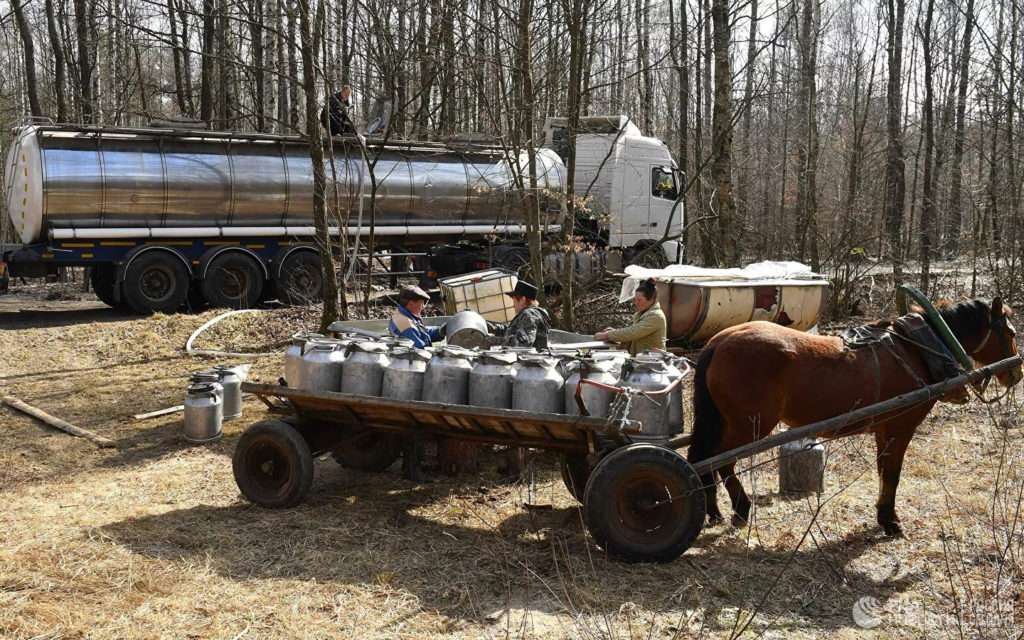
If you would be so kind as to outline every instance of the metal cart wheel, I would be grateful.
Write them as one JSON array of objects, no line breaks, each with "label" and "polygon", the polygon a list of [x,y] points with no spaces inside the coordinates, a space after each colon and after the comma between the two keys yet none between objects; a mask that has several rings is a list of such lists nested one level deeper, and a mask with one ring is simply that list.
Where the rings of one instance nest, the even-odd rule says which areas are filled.
[{"label": "metal cart wheel", "polygon": [[303,500],[311,487],[313,476],[313,459],[309,446],[301,434],[292,426],[277,420],[263,420],[252,425],[243,433],[237,444],[233,458],[233,470],[237,485],[245,497],[262,506],[272,508],[287,508],[296,506]]},{"label": "metal cart wheel", "polygon": [[592,470],[587,460],[586,454],[568,453],[560,456],[560,466],[563,483],[571,495],[579,502],[583,502],[587,482],[591,474]]},{"label": "metal cart wheel", "polygon": [[672,449],[650,444],[632,444],[612,452],[596,465],[587,484],[583,502],[585,522],[595,541],[608,553],[629,562],[651,561],[666,562],[674,560],[690,547],[702,529],[706,512],[705,495],[699,477],[687,461]]},{"label": "metal cart wheel", "polygon": [[391,466],[401,454],[401,448],[399,440],[393,435],[376,432],[370,432],[351,439],[338,446],[332,451],[332,455],[339,464],[348,469],[371,472],[382,472]]}]

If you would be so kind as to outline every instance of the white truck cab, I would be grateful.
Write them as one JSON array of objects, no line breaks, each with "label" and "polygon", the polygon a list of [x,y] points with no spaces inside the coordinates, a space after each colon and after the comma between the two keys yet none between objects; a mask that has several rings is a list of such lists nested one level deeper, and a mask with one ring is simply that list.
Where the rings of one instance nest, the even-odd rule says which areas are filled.
[{"label": "white truck cab", "polygon": [[[607,234],[605,240],[610,247],[622,249],[627,256],[662,240],[668,228],[670,240],[663,243],[664,258],[670,263],[679,262],[681,257],[677,238],[683,227],[683,203],[677,202],[684,181],[664,142],[643,135],[627,116],[591,116],[581,118],[576,146],[576,169],[574,187],[577,198],[586,198],[592,215]],[[555,150],[564,160],[567,155],[567,120],[563,118],[547,118],[544,127],[544,146]]]}]

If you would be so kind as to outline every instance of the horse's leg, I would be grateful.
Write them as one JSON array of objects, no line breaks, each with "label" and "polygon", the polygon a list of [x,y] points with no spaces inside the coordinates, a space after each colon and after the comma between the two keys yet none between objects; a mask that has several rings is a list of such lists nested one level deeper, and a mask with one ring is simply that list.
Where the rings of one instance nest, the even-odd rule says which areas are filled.
[{"label": "horse's leg", "polygon": [[877,465],[879,477],[880,489],[877,504],[877,521],[887,535],[894,536],[903,536],[898,517],[895,512],[895,497],[900,477],[905,453],[913,433],[907,434],[890,434],[884,429],[875,432],[877,456]]},{"label": "horse's leg", "polygon": [[700,477],[701,482],[704,487],[706,499],[706,511],[709,525],[716,525],[724,522],[724,517],[719,508],[717,500],[718,485],[715,481],[714,472]]},{"label": "horse's leg", "polygon": [[751,505],[751,502],[742,485],[739,479],[735,474],[735,463],[720,467],[718,473],[726,487],[730,497],[734,514],[732,518],[732,525],[739,527],[745,526],[748,522]]}]

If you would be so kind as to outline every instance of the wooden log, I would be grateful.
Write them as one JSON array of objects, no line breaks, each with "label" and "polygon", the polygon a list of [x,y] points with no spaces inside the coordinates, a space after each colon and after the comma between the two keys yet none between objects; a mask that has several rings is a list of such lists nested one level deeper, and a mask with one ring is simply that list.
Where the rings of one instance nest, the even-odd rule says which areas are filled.
[{"label": "wooden log", "polygon": [[939,399],[951,390],[981,381],[999,373],[1021,366],[1022,357],[1018,355],[968,372],[955,378],[920,388],[893,398],[824,420],[784,431],[693,464],[694,471],[699,475],[704,475],[718,468],[792,441],[829,432],[890,411],[912,405]]},{"label": "wooden log", "polygon": [[57,418],[12,396],[5,396],[2,400],[4,404],[34,417],[53,427],[79,437],[85,438],[102,448],[116,447],[115,442]]},{"label": "wooden log", "polygon": [[184,410],[184,404],[172,407],[166,408],[146,413],[133,415],[134,419],[139,420],[143,420],[155,417],[166,415]]},{"label": "wooden log", "polygon": [[806,438],[784,444],[780,447],[778,463],[779,467],[779,487],[780,493],[795,496],[799,496],[822,492],[824,487],[824,477],[825,463],[824,448],[816,438]]}]

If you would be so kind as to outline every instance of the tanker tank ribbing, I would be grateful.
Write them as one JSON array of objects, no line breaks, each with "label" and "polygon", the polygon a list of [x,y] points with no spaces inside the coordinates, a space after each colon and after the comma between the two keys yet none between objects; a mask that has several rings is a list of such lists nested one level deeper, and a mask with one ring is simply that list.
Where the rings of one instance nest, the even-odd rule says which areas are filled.
[{"label": "tanker tank ribbing", "polygon": [[[32,125],[17,130],[4,168],[8,207],[17,237],[27,244],[52,238],[153,238],[180,235],[202,237],[241,235],[307,235],[311,231],[313,178],[307,143],[297,136],[52,125]],[[396,141],[382,144],[369,141],[369,158],[377,184],[375,225],[383,236],[427,234],[446,229],[483,233],[490,230],[523,230],[526,210],[503,149],[479,146],[460,148],[438,144]],[[342,210],[351,211],[350,225],[356,225],[361,180],[365,217],[360,228],[349,232],[368,233],[371,178],[354,139],[334,138],[335,165]],[[538,189],[544,222],[556,225],[563,208],[558,198],[547,197],[564,191],[565,167],[552,149],[537,150]],[[526,152],[518,158],[519,167],[527,166]]]}]

